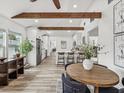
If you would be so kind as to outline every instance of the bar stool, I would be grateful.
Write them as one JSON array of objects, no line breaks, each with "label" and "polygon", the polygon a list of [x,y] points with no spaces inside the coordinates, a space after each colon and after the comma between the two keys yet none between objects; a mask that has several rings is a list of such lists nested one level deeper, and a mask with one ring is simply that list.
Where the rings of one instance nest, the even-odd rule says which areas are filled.
[{"label": "bar stool", "polygon": [[83,63],[83,62],[85,58],[84,53],[79,52],[77,58],[77,63]]},{"label": "bar stool", "polygon": [[67,64],[71,63],[75,63],[74,60],[74,52],[68,52],[67,55]]},{"label": "bar stool", "polygon": [[65,53],[63,52],[58,52],[58,64],[64,64],[65,62]]}]

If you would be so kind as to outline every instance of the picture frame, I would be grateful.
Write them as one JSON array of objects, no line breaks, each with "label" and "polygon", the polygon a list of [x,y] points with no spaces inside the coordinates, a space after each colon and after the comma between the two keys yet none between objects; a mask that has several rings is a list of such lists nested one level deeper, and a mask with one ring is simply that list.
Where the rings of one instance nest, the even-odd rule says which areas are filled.
[{"label": "picture frame", "polygon": [[124,31],[124,9],[123,11],[124,6],[122,6],[122,0],[121,0],[116,4],[114,5],[113,10],[113,26],[114,32],[112,33],[116,34],[123,33]]},{"label": "picture frame", "polygon": [[65,41],[61,41],[61,49],[67,49],[67,42]]},{"label": "picture frame", "polygon": [[124,34],[122,34],[114,36],[114,63],[115,65],[120,67],[123,68],[124,68]]}]

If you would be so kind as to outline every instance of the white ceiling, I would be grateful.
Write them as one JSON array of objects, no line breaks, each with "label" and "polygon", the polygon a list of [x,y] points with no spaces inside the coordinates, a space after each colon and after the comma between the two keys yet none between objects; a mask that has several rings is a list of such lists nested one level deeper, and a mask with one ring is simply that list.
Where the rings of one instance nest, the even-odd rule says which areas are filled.
[{"label": "white ceiling", "polygon": [[[33,3],[29,2],[31,0],[1,0],[0,5],[0,13],[3,15],[9,17],[7,18],[11,18],[11,17],[23,12],[82,12],[88,10],[89,6],[90,7],[94,0],[60,0],[61,5],[61,9],[58,10],[54,5],[52,1],[53,0],[37,0],[37,1]],[[15,21],[20,24],[26,27],[31,26],[60,26],[58,27],[64,26],[68,26],[72,27],[76,26],[80,26],[81,20],[82,19],[73,19],[71,24],[70,22],[69,24],[69,20],[71,19],[37,19],[40,20],[36,23],[33,21],[36,19],[13,19],[11,20]],[[77,7],[78,8],[73,8],[73,4],[74,6],[76,3]],[[63,31],[62,32],[63,34]]]}]

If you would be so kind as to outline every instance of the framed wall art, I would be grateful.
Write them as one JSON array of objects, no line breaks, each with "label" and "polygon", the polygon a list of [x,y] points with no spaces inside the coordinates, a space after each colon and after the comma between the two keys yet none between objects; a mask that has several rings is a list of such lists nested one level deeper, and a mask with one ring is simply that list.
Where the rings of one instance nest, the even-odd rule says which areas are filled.
[{"label": "framed wall art", "polygon": [[114,30],[114,34],[120,33],[124,32],[124,6],[122,0],[120,0],[115,6],[114,4],[113,12],[114,10],[113,14],[114,13],[113,17],[114,25],[113,23]]},{"label": "framed wall art", "polygon": [[120,35],[114,36],[114,64],[120,67],[123,67],[124,69],[124,34],[122,34]]},{"label": "framed wall art", "polygon": [[66,49],[67,47],[67,42],[65,41],[61,41],[61,49]]}]

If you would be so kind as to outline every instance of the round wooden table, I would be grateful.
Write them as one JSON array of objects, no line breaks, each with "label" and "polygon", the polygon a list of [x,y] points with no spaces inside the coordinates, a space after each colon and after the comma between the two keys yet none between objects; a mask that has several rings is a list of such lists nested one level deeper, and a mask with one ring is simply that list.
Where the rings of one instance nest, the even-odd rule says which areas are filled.
[{"label": "round wooden table", "polygon": [[95,91],[93,92],[98,93],[99,93],[99,87],[111,87],[119,83],[119,76],[114,72],[109,69],[106,68],[98,65],[94,65],[93,69],[89,71],[85,70],[84,69],[82,64],[73,64],[68,66],[66,71],[69,76],[73,79],[87,85],[87,84],[92,85],[95,87]]}]

